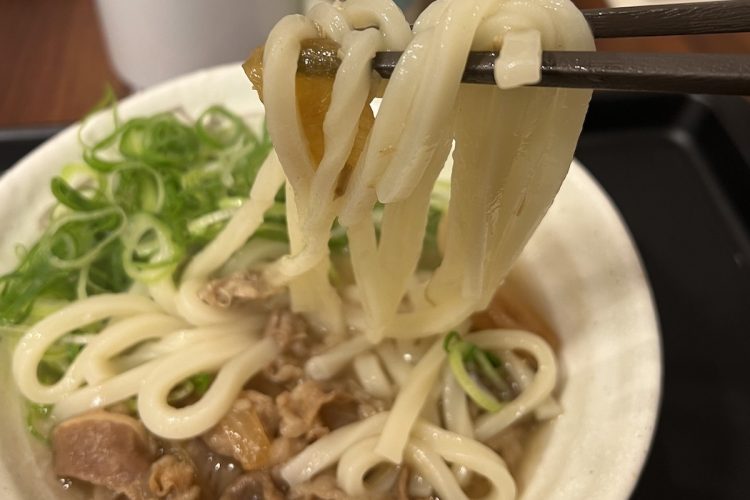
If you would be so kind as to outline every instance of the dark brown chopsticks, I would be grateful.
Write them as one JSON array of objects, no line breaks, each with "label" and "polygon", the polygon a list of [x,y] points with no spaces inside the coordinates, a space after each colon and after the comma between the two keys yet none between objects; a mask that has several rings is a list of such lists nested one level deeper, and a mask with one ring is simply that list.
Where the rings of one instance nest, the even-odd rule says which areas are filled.
[{"label": "dark brown chopsticks", "polygon": [[[694,54],[591,52],[549,52],[542,54],[541,80],[536,86],[551,87],[713,94],[750,95],[750,54]],[[596,38],[750,32],[750,0],[726,0],[724,1],[584,10],[583,13]],[[469,83],[494,84],[494,62],[496,54],[489,52],[471,52],[462,81]],[[397,52],[378,52],[373,61],[373,69],[387,79],[393,71],[401,53]]]},{"label": "dark brown chopsticks", "polygon": [[[701,94],[750,95],[750,55],[718,54],[673,54],[651,53],[586,52],[551,51],[542,53],[541,81],[534,86],[545,87],[582,88],[605,90],[622,90],[655,91]],[[466,83],[494,84],[494,62],[497,54],[490,52],[471,52],[462,80]],[[391,76],[400,55],[396,52],[382,52],[377,54],[373,62],[374,69],[386,79]]]},{"label": "dark brown chopsticks", "polygon": [[736,0],[725,1],[701,2],[617,8],[587,9],[582,12],[592,31],[595,38],[640,37],[645,36],[680,35],[744,32],[750,30],[750,1]]}]

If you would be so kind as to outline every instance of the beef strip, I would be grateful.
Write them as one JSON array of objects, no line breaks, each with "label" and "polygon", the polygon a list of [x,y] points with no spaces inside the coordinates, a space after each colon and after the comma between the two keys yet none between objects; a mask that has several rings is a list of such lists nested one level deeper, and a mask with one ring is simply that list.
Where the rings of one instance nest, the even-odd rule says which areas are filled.
[{"label": "beef strip", "polygon": [[279,413],[273,398],[265,394],[251,390],[241,392],[240,397],[249,401],[259,418],[268,436],[275,436],[278,431],[280,420]]},{"label": "beef strip", "polygon": [[[231,457],[240,462],[243,468],[248,471],[256,470],[267,466],[269,461],[271,443],[269,437],[269,430],[275,431],[278,426],[278,417],[269,403],[270,398],[254,391],[246,391],[236,400],[228,413],[220,420],[218,424],[202,436],[205,443],[215,452]],[[259,416],[262,410],[264,416],[263,420]],[[252,393],[249,397],[246,393]],[[258,402],[257,408],[254,402]]]},{"label": "beef strip", "polygon": [[[337,415],[335,419],[340,423],[329,422],[331,425],[326,424],[329,428],[334,429],[346,424],[359,420],[365,419],[377,413],[387,410],[388,406],[387,402],[373,396],[363,389],[361,385],[352,377],[344,377],[346,378],[326,381],[324,386],[326,390],[334,391],[339,395],[340,399],[346,399],[353,400],[356,404],[356,416],[347,412]],[[344,401],[338,400],[326,406],[323,410],[324,414],[331,407],[335,405],[340,405]],[[344,409],[339,406],[340,411]],[[325,422],[327,417],[323,416]],[[349,411],[353,408],[349,406]]]},{"label": "beef strip", "polygon": [[290,489],[288,496],[289,500],[348,500],[350,497],[344,492],[338,488],[336,478],[333,472],[326,472],[318,475],[309,481],[296,485]]},{"label": "beef strip", "polygon": [[150,491],[159,498],[164,498],[168,500],[198,500],[201,495],[201,488],[196,484],[198,479],[196,470],[191,460],[184,454],[175,454],[169,453],[159,458],[151,467],[148,483]]},{"label": "beef strip", "polygon": [[310,440],[316,439],[327,433],[328,429],[321,422],[319,416],[320,409],[326,404],[336,399],[336,392],[325,392],[319,383],[311,380],[306,380],[290,391],[285,392],[276,397],[276,402],[281,417],[280,430],[281,436],[290,438],[305,437]]},{"label": "beef strip", "polygon": [[268,471],[256,471],[254,472],[246,473],[236,479],[223,493],[219,500],[284,500],[284,496],[274,483]]},{"label": "beef strip", "polygon": [[279,347],[282,353],[295,357],[298,361],[307,359],[310,355],[311,340],[306,323],[301,317],[287,310],[277,310],[272,313],[266,324],[264,331],[264,337],[269,337],[273,339]]},{"label": "beef strip", "polygon": [[287,310],[277,310],[272,313],[265,326],[264,337],[271,337],[280,348],[280,353],[263,371],[263,376],[273,384],[280,385],[287,389],[294,387],[304,376],[303,364],[310,356],[317,339],[309,330],[304,320],[299,316],[294,314]]},{"label": "beef strip", "polygon": [[84,414],[65,421],[55,427],[52,434],[53,466],[56,475],[86,481],[95,485],[103,486],[132,500],[138,500],[156,498],[149,492],[146,482],[151,464],[156,455],[155,444],[151,441],[142,424],[132,417],[99,410]]},{"label": "beef strip", "polygon": [[172,443],[177,453],[184,453],[195,464],[197,476],[204,500],[213,500],[219,497],[243,472],[242,466],[229,457],[216,453],[209,448],[201,438],[194,438],[186,441]]},{"label": "beef strip", "polygon": [[263,373],[270,383],[283,385],[286,388],[291,388],[302,379],[304,378],[304,372],[303,368],[295,364],[289,363],[285,363],[285,358],[279,358],[275,360],[265,368]]},{"label": "beef strip", "polygon": [[206,303],[213,306],[228,308],[237,303],[246,303],[266,300],[280,294],[284,289],[269,285],[263,278],[261,273],[256,271],[245,271],[209,281],[203,289],[199,291],[199,297]]},{"label": "beef strip", "polygon": [[301,437],[299,438],[294,438],[278,437],[272,442],[269,463],[270,466],[274,467],[284,463],[302,451],[307,444],[307,440]]}]

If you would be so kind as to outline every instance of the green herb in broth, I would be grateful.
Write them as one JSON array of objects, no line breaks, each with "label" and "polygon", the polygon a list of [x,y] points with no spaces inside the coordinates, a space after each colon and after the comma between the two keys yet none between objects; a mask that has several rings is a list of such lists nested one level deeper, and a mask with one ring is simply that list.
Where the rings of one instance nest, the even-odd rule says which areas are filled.
[{"label": "green herb in broth", "polygon": [[[65,166],[49,185],[56,202],[45,231],[37,242],[29,248],[18,247],[19,264],[16,269],[0,278],[0,331],[7,340],[14,340],[27,328],[65,304],[88,295],[126,291],[133,283],[154,281],[177,270],[186,259],[200,249],[219,231],[245,198],[261,165],[272,148],[267,132],[255,134],[239,116],[221,106],[211,106],[192,123],[182,118],[179,113],[162,113],[121,122],[110,93],[103,101],[104,106],[111,107],[114,129],[101,140],[88,144],[82,139],[92,113],[82,122],[79,137],[83,150],[83,163]],[[61,377],[85,345],[84,331],[66,335],[45,354],[39,369],[40,380],[53,383]],[[41,422],[47,419],[51,407],[29,404],[27,408],[27,427],[32,435],[44,440],[47,432]],[[200,396],[210,385],[210,378],[197,376],[190,380],[190,390]],[[276,215],[266,223],[274,225],[276,238],[286,238],[286,224]],[[204,222],[198,231],[192,230],[196,220],[224,209],[229,215]],[[278,213],[284,211],[283,198]],[[228,205],[227,200],[241,200]]]},{"label": "green herb in broth", "polygon": [[[178,278],[182,265],[216,235],[245,201],[259,169],[272,147],[265,126],[258,135],[237,115],[219,104],[209,107],[194,121],[186,120],[182,111],[168,112],[121,121],[113,94],[109,92],[95,110],[83,119],[78,136],[83,150],[82,162],[64,166],[49,184],[55,200],[45,232],[31,248],[18,247],[19,265],[14,271],[0,277],[0,338],[14,340],[32,325],[68,303],[90,295],[125,292],[136,282],[150,283],[174,273]],[[50,384],[60,379],[86,343],[85,335],[99,330],[100,324],[62,337],[45,355],[40,365],[39,379]],[[444,183],[433,194],[420,267],[433,267],[438,255],[437,229],[447,205],[448,184]],[[252,238],[288,242],[285,199],[283,188]],[[94,112],[109,108],[114,128],[104,138],[88,143],[84,137]],[[185,381],[175,395],[180,401],[202,396],[214,380],[211,374],[199,374]],[[45,426],[39,424],[48,417],[51,407],[28,404],[27,426],[32,435],[46,440]],[[335,222],[328,245],[332,252],[345,254],[348,243],[345,229]],[[378,231],[383,207],[373,213]]]},{"label": "green herb in broth", "polygon": [[[36,302],[42,300],[67,302],[90,294],[125,291],[135,280],[149,282],[169,274],[204,245],[220,230],[239,204],[226,208],[226,200],[241,200],[246,196],[261,164],[271,150],[268,133],[254,134],[239,116],[220,106],[211,106],[193,123],[188,123],[176,113],[161,113],[148,117],[140,117],[121,123],[113,105],[114,130],[98,142],[87,144],[82,140],[84,162],[67,168],[51,181],[51,190],[57,201],[47,229],[36,244],[20,251],[20,263],[16,270],[0,278],[0,325],[16,325],[26,323]],[[195,221],[222,209],[229,215],[204,222],[196,231]],[[285,224],[274,218],[271,222],[285,233]]]},{"label": "green herb in broth", "polygon": [[510,391],[510,385],[506,382],[501,373],[501,360],[491,353],[464,339],[457,332],[452,331],[445,337],[443,345],[448,357],[448,364],[455,379],[469,398],[481,408],[489,412],[496,412],[503,408],[503,402],[479,381],[480,376],[490,384],[492,388],[501,393]]}]

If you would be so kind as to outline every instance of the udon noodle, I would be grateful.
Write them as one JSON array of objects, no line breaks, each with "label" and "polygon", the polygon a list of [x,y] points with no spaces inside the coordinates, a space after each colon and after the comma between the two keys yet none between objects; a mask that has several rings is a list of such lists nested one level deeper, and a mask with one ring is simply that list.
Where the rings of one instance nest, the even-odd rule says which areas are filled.
[{"label": "udon noodle", "polygon": [[[514,499],[518,489],[502,457],[484,443],[525,418],[550,419],[560,411],[551,395],[558,379],[554,352],[540,335],[516,329],[494,329],[468,333],[470,314],[486,308],[553,200],[567,172],[590,97],[590,91],[524,87],[539,80],[541,50],[594,50],[592,37],[580,12],[567,0],[437,0],[410,26],[391,0],[350,0],[316,5],[306,16],[286,16],[270,33],[262,58],[262,96],[267,112],[267,126],[275,148],[263,164],[247,198],[216,237],[181,270],[133,288],[129,293],[95,295],[76,301],[38,322],[23,335],[13,355],[13,374],[22,396],[36,403],[54,405],[53,416],[60,421],[136,397],[138,416],[150,433],[165,440],[184,440],[202,435],[217,425],[233,406],[244,385],[281,353],[281,347],[262,332],[271,315],[263,289],[288,296],[288,308],[302,316],[321,339],[321,348],[304,363],[305,377],[319,381],[352,376],[366,393],[389,404],[384,410],[324,434],[278,467],[278,475],[290,488],[312,480],[318,473],[334,471],[337,487],[352,497],[386,494],[371,471],[405,463],[414,477],[410,491],[447,499],[467,498],[466,484],[479,475],[488,483],[483,498]],[[304,41],[323,38],[336,43],[340,60],[322,123],[322,150],[314,154],[298,100],[297,61]],[[459,383],[445,336],[451,329],[467,345],[501,361],[519,393],[490,411],[480,408]],[[249,252],[244,264],[257,272],[260,302],[228,307],[205,301],[202,294],[238,251]],[[440,226],[441,258],[438,266],[428,270],[419,268],[431,194],[452,149],[449,206]],[[36,376],[43,354],[66,334],[93,324],[101,325],[60,380],[49,386]],[[279,190],[285,190],[289,247],[258,240],[247,243],[261,225]],[[496,87],[459,84],[469,50],[497,50]],[[334,222],[346,230],[353,282],[345,286],[331,281],[333,265],[328,244]],[[199,371],[217,375],[201,399],[178,409],[169,402],[170,391]],[[404,51],[387,86],[373,76],[370,61],[377,51]],[[374,95],[382,96],[375,121],[360,125]]]}]

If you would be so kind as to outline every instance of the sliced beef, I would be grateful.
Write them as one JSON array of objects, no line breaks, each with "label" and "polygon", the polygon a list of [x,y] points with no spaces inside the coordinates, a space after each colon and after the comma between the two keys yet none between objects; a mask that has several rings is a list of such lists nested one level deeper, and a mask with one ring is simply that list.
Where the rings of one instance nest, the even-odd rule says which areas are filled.
[{"label": "sliced beef", "polygon": [[154,498],[146,485],[151,465],[156,455],[154,445],[140,422],[129,416],[101,411],[95,411],[64,421],[55,427],[52,434],[53,462],[54,471],[59,476],[82,480],[96,485],[105,487],[132,500],[137,500]]},{"label": "sliced beef", "polygon": [[304,378],[304,371],[302,367],[298,365],[290,363],[285,363],[286,360],[280,358],[269,364],[264,370],[263,374],[271,384],[281,385],[287,388],[296,385],[300,380]]},{"label": "sliced beef", "polygon": [[205,287],[199,293],[199,297],[207,304],[224,308],[230,307],[236,303],[245,303],[264,300],[281,293],[282,289],[277,287],[273,287],[264,280],[261,273],[256,271],[245,271],[209,281]]},{"label": "sliced beef", "polygon": [[292,389],[304,376],[303,364],[310,356],[314,346],[320,341],[310,333],[304,320],[299,316],[294,314],[287,310],[277,310],[272,313],[265,326],[264,337],[272,338],[280,349],[279,355],[263,370],[262,375],[270,384],[274,384],[285,389]]},{"label": "sliced beef", "polygon": [[219,500],[284,500],[284,496],[274,483],[268,471],[254,471],[256,472],[246,473],[237,478],[223,493]]},{"label": "sliced beef", "polygon": [[218,498],[243,472],[241,465],[231,458],[214,452],[207,446],[201,438],[194,438],[187,441],[173,443],[178,452],[186,454],[195,465],[199,483],[204,500]]},{"label": "sliced beef", "polygon": [[273,339],[280,348],[282,353],[294,356],[300,360],[306,360],[310,355],[310,341],[312,340],[308,334],[307,326],[304,320],[299,316],[287,310],[277,310],[272,313],[266,324],[264,332],[264,337],[269,337]]},{"label": "sliced beef", "polygon": [[272,441],[269,465],[273,467],[284,463],[302,451],[307,444],[307,440],[304,438],[293,438],[279,437]]},{"label": "sliced beef", "polygon": [[321,422],[328,430],[332,431],[353,423],[360,419],[359,410],[360,404],[353,396],[343,393],[334,392],[334,397],[328,402],[321,405],[319,412],[319,417]]},{"label": "sliced beef", "polygon": [[280,420],[279,412],[272,397],[257,391],[247,390],[241,393],[240,398],[249,401],[262,423],[267,435],[271,437],[276,435],[278,431]]},{"label": "sliced beef", "polygon": [[[353,400],[356,404],[356,417],[352,414],[342,414],[336,416],[336,420],[340,422],[338,426],[334,422],[330,422],[329,428],[334,429],[346,423],[352,423],[357,420],[361,420],[388,409],[387,401],[376,398],[363,389],[361,385],[353,378],[348,377],[344,379],[337,379],[325,382],[325,388],[330,391],[335,391],[340,398],[323,408],[324,412],[333,406],[339,406],[339,409],[344,410],[341,405],[347,406],[349,411],[353,409],[348,402]],[[325,422],[326,417],[323,416]],[[345,422],[348,418],[349,422]]]},{"label": "sliced beef", "polygon": [[150,491],[157,497],[169,500],[198,500],[201,495],[201,489],[197,484],[198,479],[196,470],[192,462],[187,456],[169,453],[159,458],[151,467],[148,483]]},{"label": "sliced beef", "polygon": [[351,497],[338,488],[336,478],[333,473],[323,473],[318,475],[309,481],[292,487],[288,496],[291,500],[347,500]]},{"label": "sliced beef", "polygon": [[[275,427],[278,427],[278,418],[273,408],[262,394],[247,391],[239,396],[230,410],[219,422],[215,427],[203,435],[203,439],[210,449],[217,453],[231,457],[238,461],[246,471],[251,471],[266,467],[269,463],[271,442],[269,435],[269,429],[275,434]],[[246,393],[253,393],[249,397]],[[263,420],[260,416],[263,411]]]},{"label": "sliced beef", "polygon": [[305,437],[311,440],[317,439],[329,431],[320,421],[319,414],[322,407],[336,398],[336,392],[325,392],[319,383],[311,380],[306,380],[290,391],[285,392],[276,397],[276,403],[281,417],[280,430],[281,436],[290,438]]}]

